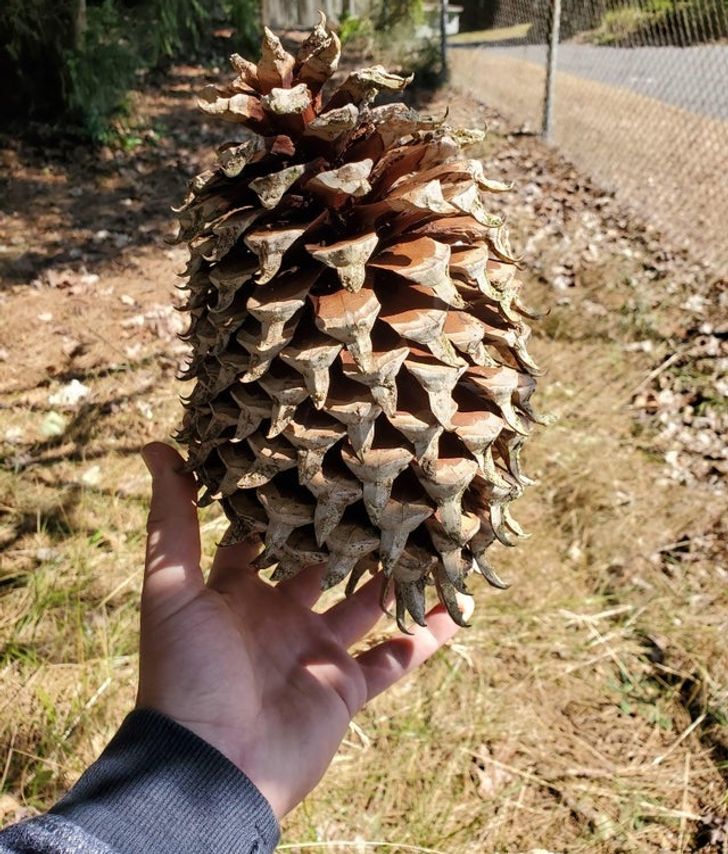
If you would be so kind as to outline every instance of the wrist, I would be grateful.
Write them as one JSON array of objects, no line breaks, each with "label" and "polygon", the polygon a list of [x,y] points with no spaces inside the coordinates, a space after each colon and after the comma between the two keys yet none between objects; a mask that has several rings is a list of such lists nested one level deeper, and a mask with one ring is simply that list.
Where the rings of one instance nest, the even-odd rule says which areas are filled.
[{"label": "wrist", "polygon": [[[137,708],[129,715],[98,761],[88,769],[71,791],[51,810],[83,828],[121,854],[145,850],[186,854],[203,850],[254,850],[256,841],[262,851],[273,851],[279,834],[277,822],[269,803],[253,783],[218,750],[187,728],[155,710]],[[250,843],[250,847],[240,847],[240,840]]]},{"label": "wrist", "polygon": [[253,784],[269,804],[276,819],[279,820],[295,806],[278,785],[272,785],[267,775],[258,771],[264,765],[256,759],[256,747],[252,745],[246,746],[243,734],[239,728],[227,727],[198,720],[191,720],[175,714],[159,703],[146,703],[140,698],[137,702],[136,711],[143,712],[147,711],[162,716],[192,734],[220,754]]}]

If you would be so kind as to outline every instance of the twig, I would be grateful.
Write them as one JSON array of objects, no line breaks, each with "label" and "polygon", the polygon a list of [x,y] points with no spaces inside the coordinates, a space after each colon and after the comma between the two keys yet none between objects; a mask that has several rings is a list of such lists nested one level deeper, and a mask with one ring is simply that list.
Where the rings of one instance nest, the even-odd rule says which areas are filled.
[{"label": "twig", "polygon": [[647,816],[652,812],[672,818],[684,818],[687,820],[699,821],[703,819],[701,815],[682,810],[673,810],[648,801],[643,800],[638,803],[643,809]]},{"label": "twig", "polygon": [[9,771],[11,761],[14,751],[15,740],[17,735],[17,726],[14,726],[11,735],[10,742],[2,776],[0,779],[0,792],[3,792]]},{"label": "twig", "polygon": [[690,724],[683,732],[668,748],[663,754],[659,755],[652,760],[649,765],[654,767],[662,763],[667,756],[698,727],[702,724],[706,717],[706,713],[703,713]]},{"label": "twig", "polygon": [[371,739],[363,729],[354,720],[350,721],[349,728],[357,735],[360,740],[361,744],[355,746],[359,749],[365,749],[371,746]]},{"label": "twig", "polygon": [[634,606],[630,604],[625,604],[594,614],[579,614],[566,609],[560,609],[559,613],[563,616],[573,621],[580,621],[593,622],[615,616],[633,610]]},{"label": "twig", "polygon": [[[691,754],[686,752],[684,765],[683,784],[682,811],[686,813],[689,805],[688,801],[690,769]],[[682,853],[685,849],[685,837],[687,825],[687,817],[684,815],[680,817],[678,850]]]},{"label": "twig", "polygon": [[653,380],[656,378],[681,357],[687,354],[697,346],[694,342],[677,350],[654,369],[630,392],[629,397],[625,400],[628,404],[634,396]]},{"label": "twig", "polygon": [[101,684],[90,698],[89,698],[80,711],[69,725],[61,736],[60,743],[65,742],[75,729],[81,720],[84,714],[94,706],[100,698],[108,689],[112,683],[112,679],[109,675]]},{"label": "twig", "polygon": [[110,600],[126,586],[132,581],[137,578],[137,576],[141,574],[141,569],[137,569],[130,575],[117,585],[96,607],[99,609],[103,609]]},{"label": "twig", "polygon": [[490,756],[476,752],[468,751],[470,755],[482,761],[490,762],[500,768],[529,781],[534,782],[543,787],[550,788],[558,777],[552,780],[537,776],[529,772],[526,772],[513,766],[508,765]]},{"label": "twig", "polygon": [[608,643],[609,638],[600,633],[593,624],[587,624],[587,628],[592,636],[592,641],[596,643],[604,643],[606,646],[606,651],[609,652],[609,656],[614,662],[621,673],[633,686],[637,682],[626,665]]},{"label": "twig", "polygon": [[655,550],[658,553],[665,553],[684,546],[689,545],[691,541],[690,538],[685,538],[672,543],[669,543]]},{"label": "twig", "polygon": [[569,674],[584,667],[589,667],[607,658],[611,658],[611,651],[607,651],[602,653],[585,661],[569,665],[564,668],[564,673]]},{"label": "twig", "polygon": [[19,749],[15,749],[14,752],[18,755],[23,756],[47,766],[61,771],[65,770],[66,766],[46,757],[43,757],[37,754]]}]

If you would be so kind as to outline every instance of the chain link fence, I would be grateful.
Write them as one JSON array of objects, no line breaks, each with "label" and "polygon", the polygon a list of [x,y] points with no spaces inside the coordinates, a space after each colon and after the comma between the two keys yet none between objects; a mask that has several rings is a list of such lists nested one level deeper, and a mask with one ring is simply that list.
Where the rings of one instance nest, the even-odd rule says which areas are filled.
[{"label": "chain link fence", "polygon": [[[659,227],[671,240],[721,272],[728,271],[728,0],[498,0],[486,6],[485,28],[460,34],[452,40],[451,65],[459,83],[512,119],[524,129],[542,133],[547,116],[546,136],[573,162]],[[550,67],[553,85],[546,86]]]}]

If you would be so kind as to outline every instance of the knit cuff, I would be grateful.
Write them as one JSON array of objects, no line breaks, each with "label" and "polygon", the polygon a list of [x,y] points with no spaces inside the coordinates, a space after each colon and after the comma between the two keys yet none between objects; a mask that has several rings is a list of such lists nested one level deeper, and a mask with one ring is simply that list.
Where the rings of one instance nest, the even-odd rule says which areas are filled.
[{"label": "knit cuff", "polygon": [[249,779],[221,753],[187,729],[161,714],[151,710],[137,709],[128,715],[117,733],[100,757],[83,775],[70,792],[51,811],[82,828],[120,854],[138,854],[143,851],[152,851],[156,854],[198,854],[203,851],[248,854],[266,854],[273,851],[279,838],[279,827],[269,803]]}]

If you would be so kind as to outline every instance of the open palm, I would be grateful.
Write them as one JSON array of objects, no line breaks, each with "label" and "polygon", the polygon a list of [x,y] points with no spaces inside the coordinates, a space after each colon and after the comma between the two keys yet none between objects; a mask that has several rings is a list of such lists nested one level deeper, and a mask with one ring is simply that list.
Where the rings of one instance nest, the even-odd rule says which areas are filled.
[{"label": "open palm", "polygon": [[275,586],[260,578],[249,563],[258,551],[250,542],[218,549],[206,584],[202,572],[195,483],[191,475],[181,473],[182,460],[172,448],[156,443],[145,447],[144,458],[154,477],[142,606],[139,706],[162,712],[216,747],[258,786],[279,818],[295,806],[319,781],[334,755],[354,714],[369,700],[423,662],[457,631],[457,626],[439,605],[428,614],[427,628],[415,627],[412,636],[397,636],[353,657],[347,650],[366,635],[381,616],[379,601],[381,579],[375,576],[350,597],[319,614],[311,609],[320,596],[322,567],[312,567]]}]

